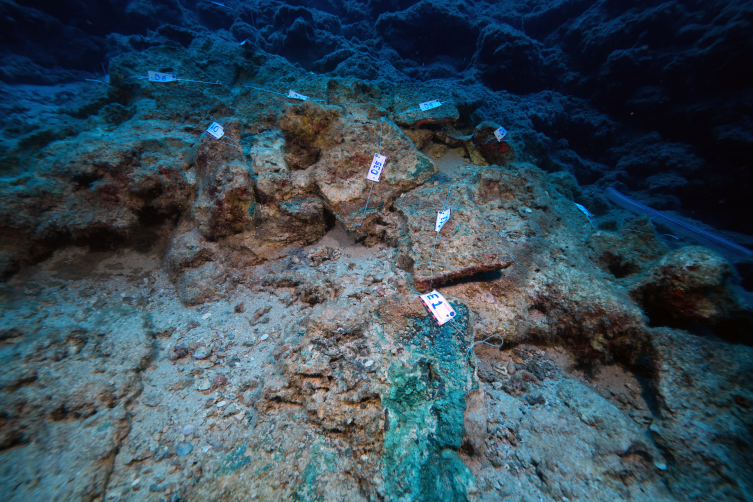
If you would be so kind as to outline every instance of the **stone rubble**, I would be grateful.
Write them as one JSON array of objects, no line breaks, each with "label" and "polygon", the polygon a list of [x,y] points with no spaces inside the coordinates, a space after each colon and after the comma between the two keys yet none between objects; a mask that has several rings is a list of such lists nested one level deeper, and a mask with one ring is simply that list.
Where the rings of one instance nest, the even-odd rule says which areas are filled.
[{"label": "stone rubble", "polygon": [[[113,96],[129,96],[128,113],[114,123],[110,112],[92,118],[89,130],[41,146],[35,165],[0,201],[2,224],[15,236],[2,242],[0,310],[0,483],[9,500],[175,501],[180,500],[620,500],[745,499],[749,483],[753,385],[748,377],[753,353],[750,345],[751,305],[733,282],[731,264],[712,251],[692,246],[669,251],[645,218],[622,219],[605,213],[595,228],[572,201],[580,189],[572,178],[544,170],[518,156],[516,142],[485,143],[496,123],[469,130],[462,122],[468,103],[433,85],[397,84],[390,94],[359,80],[308,74],[273,55],[246,60],[238,46],[221,43],[209,47],[207,61],[234,60],[211,70],[228,77],[240,68],[244,85],[265,88],[296,81],[299,91],[321,101],[294,102],[253,89],[154,84],[131,78],[172,62],[189,74],[202,74],[190,50],[163,47],[119,56],[110,63]],[[439,288],[458,316],[439,328],[419,300],[419,292]],[[381,149],[388,164],[372,191],[365,177],[372,155]],[[454,214],[440,232],[432,259],[435,217],[446,199]],[[428,94],[448,102],[427,114],[408,111]],[[201,134],[212,120],[224,124],[227,144]],[[494,335],[505,340],[501,348],[472,344]],[[510,34],[488,32],[485,43]]]}]

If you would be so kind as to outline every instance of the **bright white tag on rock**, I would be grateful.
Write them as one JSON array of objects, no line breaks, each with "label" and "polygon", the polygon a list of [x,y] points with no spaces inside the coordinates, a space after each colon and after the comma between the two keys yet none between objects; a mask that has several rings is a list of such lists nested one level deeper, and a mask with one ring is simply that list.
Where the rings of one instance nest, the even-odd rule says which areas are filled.
[{"label": "bright white tag on rock", "polygon": [[304,101],[308,99],[308,96],[303,95],[296,92],[290,89],[288,97],[302,100]]},{"label": "bright white tag on rock", "polygon": [[433,101],[424,102],[419,104],[420,110],[424,111],[439,107],[442,103],[440,101],[436,100],[431,100]]},{"label": "bright white tag on rock", "polygon": [[438,211],[437,213],[436,228],[435,232],[439,232],[443,226],[450,218],[451,213],[451,209],[448,209],[444,211]]},{"label": "bright white tag on rock", "polygon": [[455,312],[445,298],[438,292],[435,290],[428,294],[419,296],[421,300],[440,326],[446,323],[454,318],[456,314]]},{"label": "bright white tag on rock", "polygon": [[497,130],[493,131],[495,136],[498,141],[502,141],[505,136],[506,136],[507,132],[504,128],[500,126]]},{"label": "bright white tag on rock", "polygon": [[387,157],[379,154],[375,154],[370,167],[369,171],[367,175],[367,179],[377,182],[379,181],[382,171],[386,162]]},{"label": "bright white tag on rock", "polygon": [[221,125],[216,122],[213,122],[209,127],[206,132],[213,136],[214,138],[219,140],[224,134],[224,129]]},{"label": "bright white tag on rock", "polygon": [[174,74],[163,73],[151,71],[148,71],[148,80],[152,82],[168,82],[177,80]]},{"label": "bright white tag on rock", "polygon": [[581,212],[582,212],[589,218],[594,217],[594,215],[588,211],[585,207],[577,203],[575,203],[575,204]]}]

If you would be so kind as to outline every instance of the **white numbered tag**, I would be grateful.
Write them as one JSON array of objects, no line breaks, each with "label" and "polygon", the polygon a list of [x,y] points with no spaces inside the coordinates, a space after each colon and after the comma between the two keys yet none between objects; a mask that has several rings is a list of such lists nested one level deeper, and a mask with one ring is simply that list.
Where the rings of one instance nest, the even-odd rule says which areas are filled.
[{"label": "white numbered tag", "polygon": [[387,157],[379,154],[375,154],[371,164],[369,171],[367,175],[367,179],[377,182],[379,181],[382,171],[386,162]]},{"label": "white numbered tag", "polygon": [[219,140],[224,134],[224,129],[221,125],[216,122],[213,122],[209,127],[206,132],[213,136],[214,138]]},{"label": "white numbered tag", "polygon": [[428,294],[419,296],[421,300],[440,326],[446,323],[454,318],[456,314],[455,312],[445,298],[438,292],[435,290]]},{"label": "white numbered tag", "polygon": [[288,97],[302,100],[304,101],[308,99],[309,97],[298,93],[294,91],[292,89],[288,91],[290,92],[289,93]]},{"label": "white numbered tag", "polygon": [[437,213],[436,228],[435,232],[439,232],[445,223],[450,219],[451,213],[451,209],[448,209],[444,211],[438,211]]},{"label": "white numbered tag", "polygon": [[163,73],[151,71],[148,71],[148,80],[151,82],[168,82],[177,80],[174,74]]},{"label": "white numbered tag", "polygon": [[429,110],[441,106],[442,104],[440,101],[436,100],[431,100],[433,101],[424,102],[419,104],[420,109],[423,111]]},{"label": "white numbered tag", "polygon": [[495,136],[498,141],[502,141],[505,136],[506,136],[507,132],[504,128],[500,126],[497,130],[493,131]]}]

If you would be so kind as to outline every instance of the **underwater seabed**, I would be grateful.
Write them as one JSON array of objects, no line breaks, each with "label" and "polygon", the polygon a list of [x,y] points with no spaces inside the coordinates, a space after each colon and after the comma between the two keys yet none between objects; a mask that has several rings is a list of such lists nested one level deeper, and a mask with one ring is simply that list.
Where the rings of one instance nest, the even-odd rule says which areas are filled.
[{"label": "underwater seabed", "polygon": [[[528,164],[482,167],[452,154],[438,161],[442,173],[395,202],[401,241],[366,247],[338,224],[328,224],[322,237],[310,245],[279,247],[258,264],[241,264],[232,240],[207,241],[190,220],[166,221],[113,250],[68,246],[10,278],[2,289],[0,482],[11,500],[462,500],[682,500],[712,495],[717,500],[736,499],[749,473],[743,458],[750,428],[752,348],[667,327],[690,318],[711,332],[729,322],[744,323],[749,311],[731,289],[729,263],[711,250],[691,246],[669,251],[646,218],[629,218],[619,232],[594,230],[585,216],[560,190],[560,179]],[[431,250],[431,212],[445,200],[448,185],[457,188],[454,210],[434,253],[436,267],[470,264],[488,250],[467,240],[496,231],[512,261],[497,272],[481,272],[437,286],[458,316],[439,328],[420,301],[414,286],[421,257]],[[497,334],[506,341],[501,348],[470,343]]]},{"label": "underwater seabed", "polygon": [[[530,500],[679,500],[696,490],[713,488],[719,499],[735,498],[733,488],[707,465],[724,461],[735,473],[735,442],[712,440],[711,429],[742,437],[750,402],[744,382],[751,369],[751,348],[665,328],[647,328],[639,311],[619,306],[620,300],[581,282],[570,265],[525,273],[515,264],[502,273],[441,288],[460,316],[440,329],[410,291],[411,275],[395,267],[396,249],[357,245],[337,226],[318,243],[249,269],[223,283],[203,286],[218,297],[197,307],[184,306],[157,250],[91,251],[73,246],[56,252],[49,260],[12,278],[3,288],[2,345],[2,442],[0,478],[12,500],[285,500],[367,500],[376,494],[389,500],[498,500],[504,496]],[[502,349],[477,344],[467,359],[470,340],[505,321],[510,327]],[[573,282],[557,284],[555,277],[570,268]],[[534,293],[540,299],[521,309]]]},{"label": "underwater seabed", "polygon": [[[158,46],[112,58],[107,81],[66,85],[57,92],[14,88],[49,128],[31,132],[3,151],[0,209],[0,314],[0,488],[5,500],[172,501],[407,501],[746,500],[753,481],[749,449],[753,441],[753,313],[750,257],[726,257],[689,239],[703,234],[716,244],[751,247],[751,237],[723,232],[603,191],[607,186],[580,186],[572,173],[558,168],[520,112],[505,125],[478,111],[483,101],[493,111],[521,109],[525,98],[448,80],[377,82],[312,73],[262,50],[208,34],[190,47]],[[441,295],[443,311],[430,313],[420,295]],[[687,233],[668,237],[665,223],[679,222]],[[561,104],[553,93],[540,100],[555,110]]]}]

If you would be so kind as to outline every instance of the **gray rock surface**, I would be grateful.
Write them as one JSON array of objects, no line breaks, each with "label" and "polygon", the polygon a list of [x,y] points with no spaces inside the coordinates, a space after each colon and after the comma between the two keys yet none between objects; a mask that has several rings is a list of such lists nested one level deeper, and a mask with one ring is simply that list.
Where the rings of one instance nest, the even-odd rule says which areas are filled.
[{"label": "gray rock surface", "polygon": [[[744,216],[748,183],[740,174],[748,145],[744,99],[748,7],[730,3],[625,6],[559,0],[537,6],[502,2],[473,13],[465,2],[348,2],[344,13],[332,1],[304,7],[271,2],[227,6],[203,0],[190,4],[142,0],[121,5],[56,4],[56,8],[100,20],[95,34],[83,18],[5,1],[0,6],[0,25],[9,41],[0,51],[0,108],[7,117],[0,128],[0,490],[8,500],[408,500],[745,500],[751,481],[750,348],[751,304],[728,262],[708,249],[667,241],[650,221],[613,210],[600,193],[606,185],[638,191],[638,198],[663,209],[688,209],[687,200],[733,201]],[[418,299],[419,291],[438,288],[456,312],[455,320],[439,328]],[[688,79],[716,90],[698,104],[672,85]],[[440,234],[431,262],[435,218],[449,190],[453,215]],[[64,82],[90,75],[92,61],[108,60],[109,84]],[[377,151],[389,157],[381,179],[372,186],[364,177]],[[174,72],[186,80],[153,84],[143,78],[148,71]],[[226,128],[219,142],[203,132],[215,120]],[[490,138],[500,124],[510,131],[502,143]],[[289,88],[311,97],[306,102],[285,97]],[[443,105],[423,112],[417,104],[433,99]],[[737,183],[704,184],[709,174]],[[574,202],[597,215],[589,220]],[[724,170],[707,169],[718,157]]]}]

